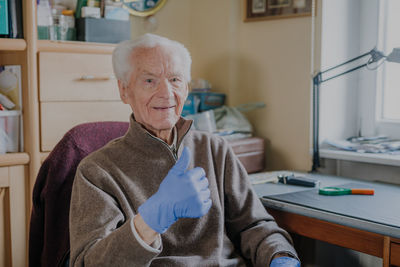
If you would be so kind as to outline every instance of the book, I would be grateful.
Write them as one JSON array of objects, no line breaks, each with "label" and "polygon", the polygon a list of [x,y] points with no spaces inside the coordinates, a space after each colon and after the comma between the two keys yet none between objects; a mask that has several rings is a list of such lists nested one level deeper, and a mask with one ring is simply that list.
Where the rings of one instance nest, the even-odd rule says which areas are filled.
[{"label": "book", "polygon": [[22,0],[8,0],[9,23],[9,30],[8,37],[13,38],[23,38],[22,9]]},{"label": "book", "polygon": [[7,37],[9,33],[8,16],[9,18],[8,11],[8,0],[0,0],[0,37]]}]

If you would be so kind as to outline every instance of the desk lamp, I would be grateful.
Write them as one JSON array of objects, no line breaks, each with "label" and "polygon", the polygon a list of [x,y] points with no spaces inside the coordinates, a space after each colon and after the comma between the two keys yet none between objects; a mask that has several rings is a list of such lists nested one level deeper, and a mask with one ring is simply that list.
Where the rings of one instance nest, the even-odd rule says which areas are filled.
[{"label": "desk lamp", "polygon": [[[381,65],[385,61],[400,63],[400,47],[398,48],[394,48],[392,52],[387,56],[386,56],[381,52],[375,49],[375,48],[368,52],[335,66],[323,71],[318,72],[313,78],[313,163],[311,172],[316,172],[318,167],[320,167],[319,146],[319,94],[321,82],[322,83],[338,77],[349,73],[361,68],[366,67],[371,70],[375,69]],[[338,68],[365,57],[366,56],[370,56],[367,62],[355,67],[348,70],[335,75],[324,78],[323,75],[328,73]],[[368,68],[371,64],[379,62],[381,59],[382,61],[374,68]]]}]

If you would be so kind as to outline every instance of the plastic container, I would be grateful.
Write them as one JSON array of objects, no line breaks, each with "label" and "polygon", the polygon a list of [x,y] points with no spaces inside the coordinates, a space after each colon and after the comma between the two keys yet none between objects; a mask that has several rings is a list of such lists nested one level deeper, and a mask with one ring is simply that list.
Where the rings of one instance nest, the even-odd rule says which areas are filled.
[{"label": "plastic container", "polygon": [[219,93],[209,92],[205,92],[203,93],[198,93],[200,100],[199,110],[200,112],[209,110],[213,109],[218,108],[224,105],[225,101],[225,94]]},{"label": "plastic container", "polygon": [[200,100],[199,98],[192,94],[189,94],[184,104],[184,106],[182,112],[182,116],[192,115],[197,113]]},{"label": "plastic container", "polygon": [[3,154],[7,152],[20,152],[20,123],[21,111],[0,111],[0,154]]},{"label": "plastic container", "polygon": [[[41,0],[37,6],[37,18],[38,34],[38,38],[41,39],[47,39],[54,40],[55,36],[53,24],[53,20],[52,15],[51,8],[50,4],[48,0]],[[43,38],[44,35],[47,38]]]},{"label": "plastic container", "polygon": [[182,113],[183,116],[189,115],[218,108],[224,105],[226,95],[222,93],[206,92],[190,92],[185,102]]},{"label": "plastic container", "polygon": [[216,132],[216,125],[215,120],[214,113],[211,109],[210,111],[207,111],[191,115],[187,115],[185,118],[194,120],[193,121],[193,123],[196,130],[202,131],[211,132],[211,133]]}]

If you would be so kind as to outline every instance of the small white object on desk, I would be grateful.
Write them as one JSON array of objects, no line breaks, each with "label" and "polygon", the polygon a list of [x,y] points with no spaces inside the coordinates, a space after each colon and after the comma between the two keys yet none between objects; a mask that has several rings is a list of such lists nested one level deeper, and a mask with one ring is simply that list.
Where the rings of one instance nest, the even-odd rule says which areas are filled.
[{"label": "small white object on desk", "polygon": [[249,176],[251,184],[261,184],[270,182],[275,183],[279,182],[278,181],[278,177],[276,173],[272,172],[261,172],[257,173],[249,174]]}]

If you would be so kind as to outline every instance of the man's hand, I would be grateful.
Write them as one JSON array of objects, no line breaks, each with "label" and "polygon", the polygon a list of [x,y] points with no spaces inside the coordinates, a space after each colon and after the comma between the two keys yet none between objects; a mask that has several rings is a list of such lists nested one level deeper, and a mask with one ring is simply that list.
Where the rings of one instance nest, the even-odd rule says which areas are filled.
[{"label": "man's hand", "polygon": [[300,263],[297,259],[290,257],[289,257],[283,256],[285,257],[280,257],[274,258],[271,262],[270,267],[300,267]]},{"label": "man's hand", "polygon": [[171,169],[160,185],[158,191],[139,207],[139,213],[145,222],[154,230],[159,233],[163,233],[175,222],[180,218],[197,218],[206,214],[209,210],[212,204],[210,197],[210,191],[208,187],[209,183],[205,175],[204,169],[197,167],[193,169],[187,170],[191,159],[189,149],[185,147],[180,158]]}]

